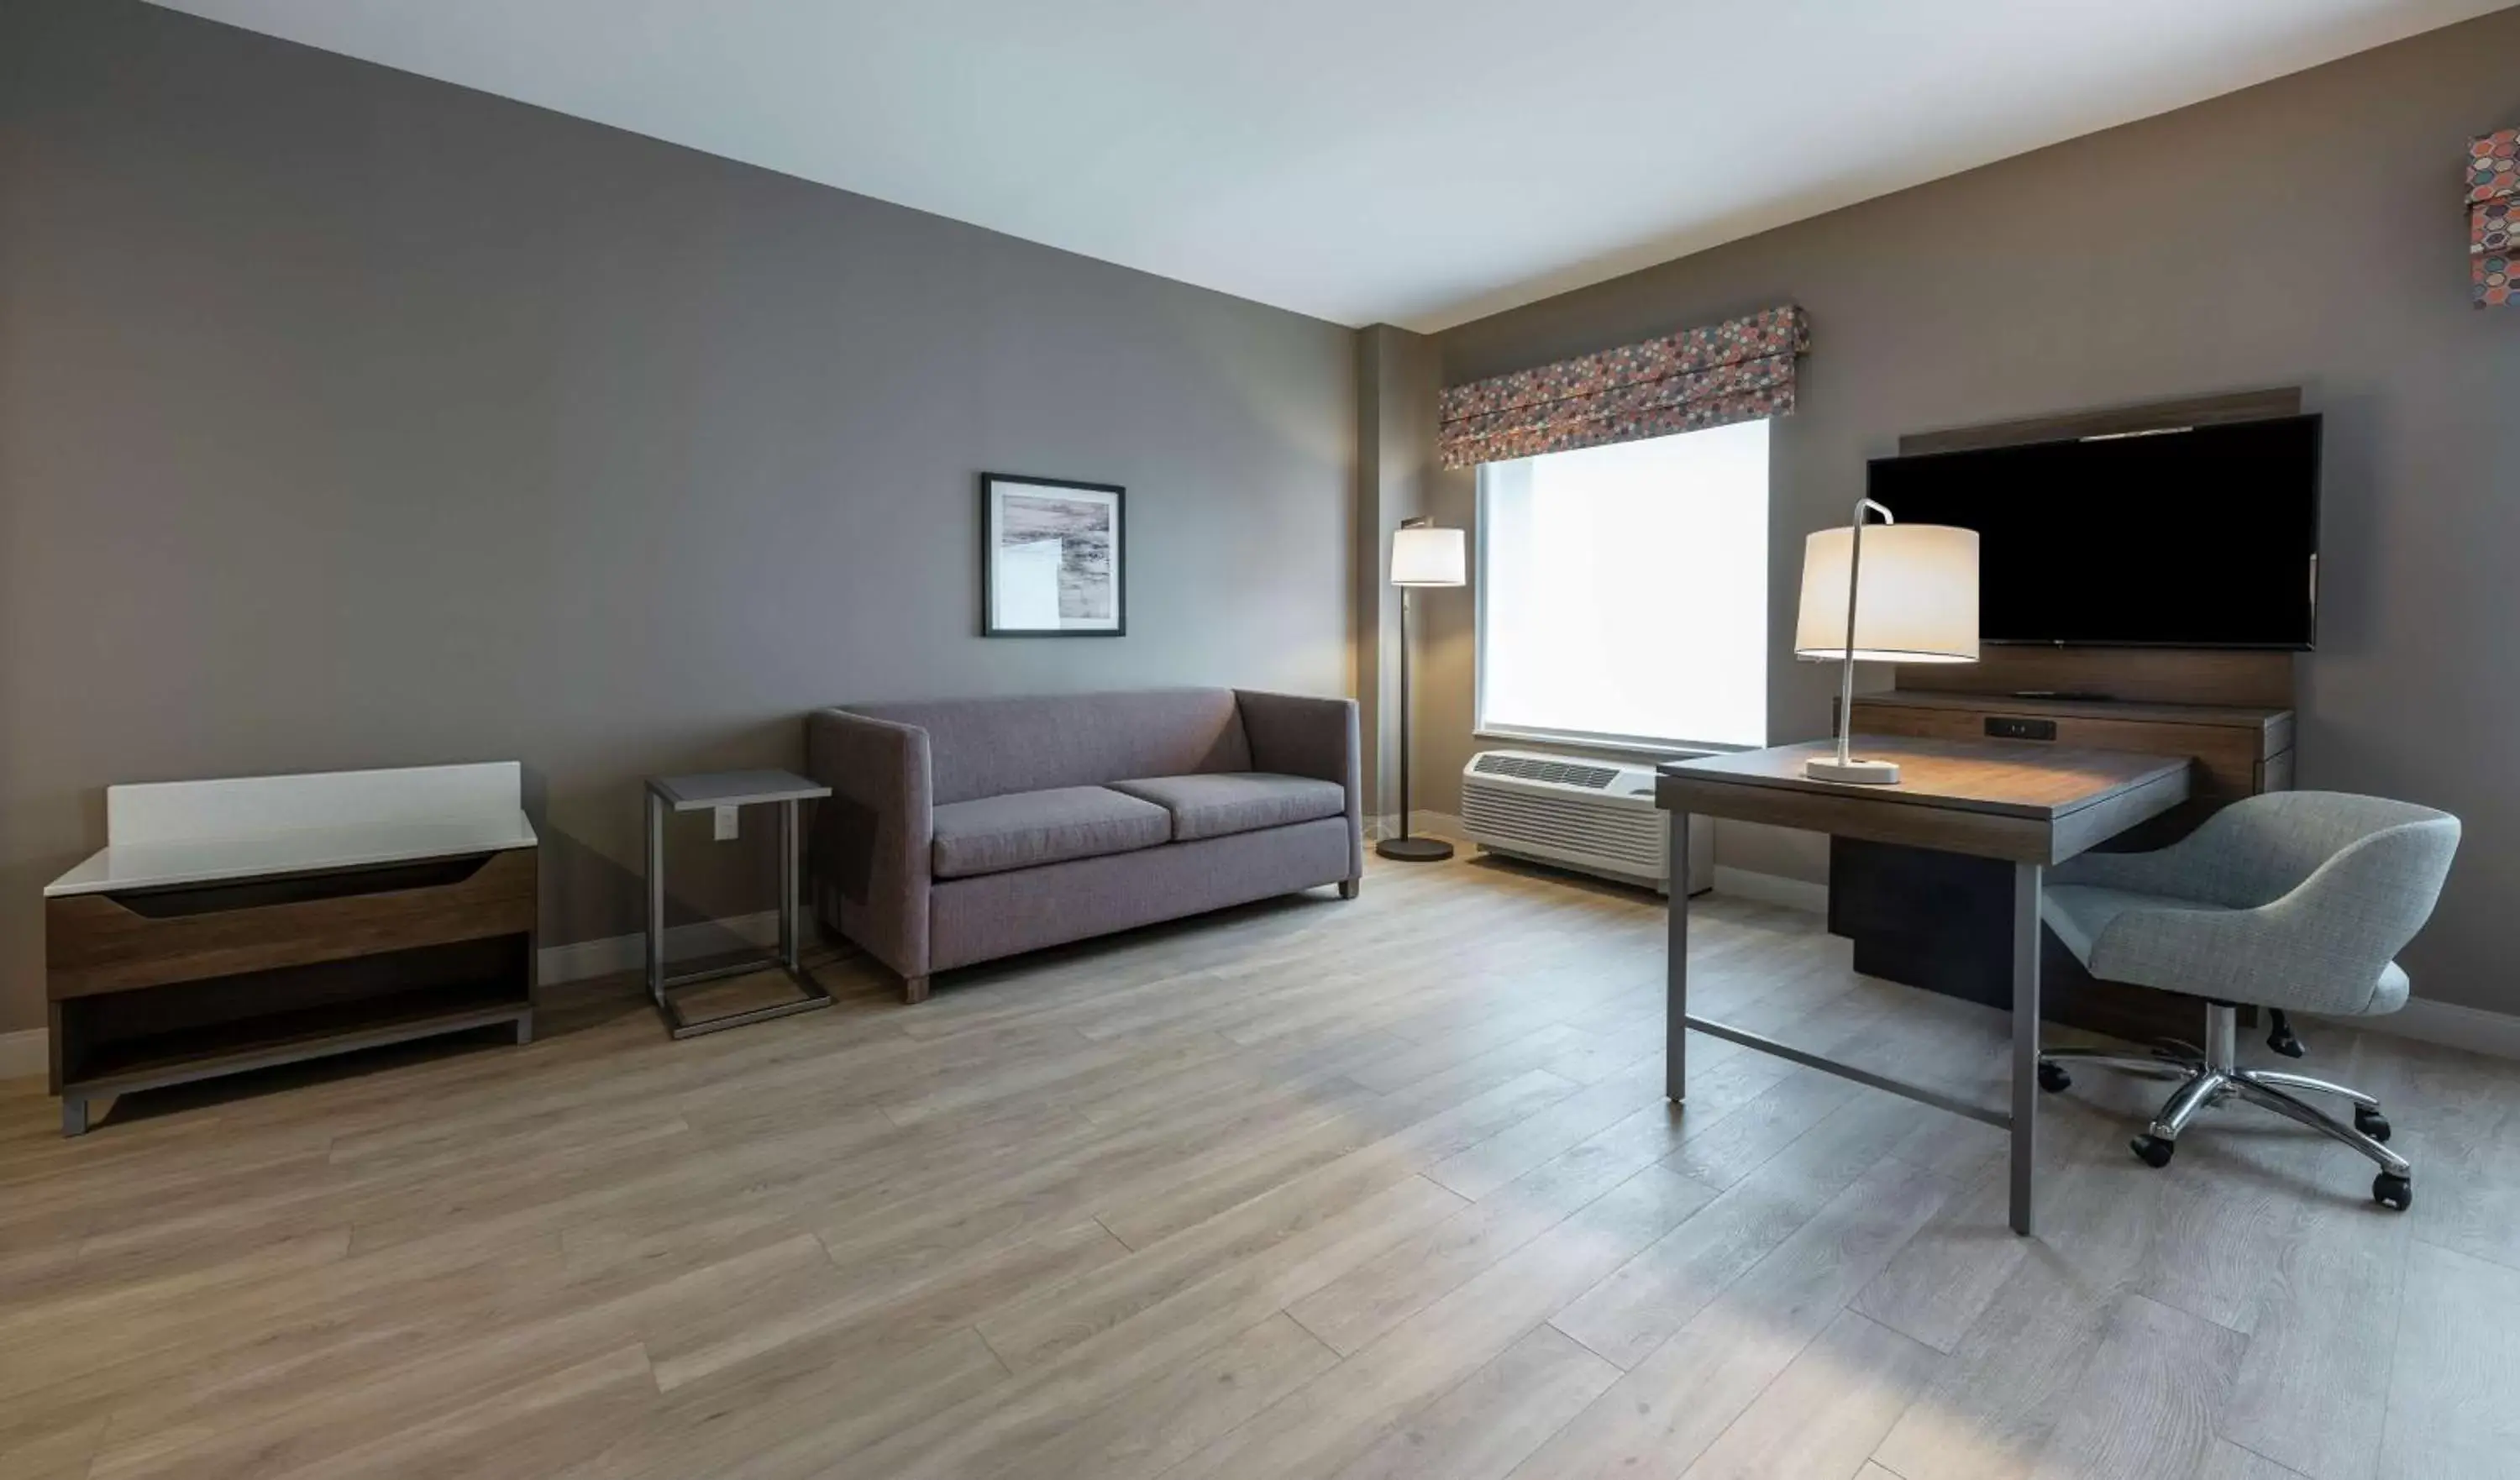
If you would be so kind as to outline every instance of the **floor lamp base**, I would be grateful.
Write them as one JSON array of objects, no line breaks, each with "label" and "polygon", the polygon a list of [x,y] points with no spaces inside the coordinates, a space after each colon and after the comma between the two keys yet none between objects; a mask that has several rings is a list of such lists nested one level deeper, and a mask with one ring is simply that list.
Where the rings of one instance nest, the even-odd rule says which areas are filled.
[{"label": "floor lamp base", "polygon": [[1380,840],[1375,845],[1375,851],[1380,857],[1407,862],[1436,862],[1454,857],[1455,848],[1450,842],[1436,838],[1413,836]]}]

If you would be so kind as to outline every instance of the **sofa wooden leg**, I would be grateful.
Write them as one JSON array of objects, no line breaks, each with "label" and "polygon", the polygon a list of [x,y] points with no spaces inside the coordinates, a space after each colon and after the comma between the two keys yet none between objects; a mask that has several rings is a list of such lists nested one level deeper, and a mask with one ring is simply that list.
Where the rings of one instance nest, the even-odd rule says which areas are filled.
[{"label": "sofa wooden leg", "polygon": [[926,975],[903,977],[902,997],[905,1004],[915,1005],[926,1001],[930,990],[930,977]]},{"label": "sofa wooden leg", "polygon": [[1358,879],[1352,878],[1341,880],[1338,885],[1339,896],[1343,900],[1355,900],[1359,895],[1361,883]]}]

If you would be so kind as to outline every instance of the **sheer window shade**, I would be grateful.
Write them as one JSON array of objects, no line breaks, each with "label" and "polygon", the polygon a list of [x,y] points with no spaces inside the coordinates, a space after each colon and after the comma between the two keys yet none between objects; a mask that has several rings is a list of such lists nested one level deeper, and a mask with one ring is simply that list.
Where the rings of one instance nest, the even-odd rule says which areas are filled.
[{"label": "sheer window shade", "polygon": [[1483,465],[1479,468],[1481,578],[1477,586],[1477,729],[1481,734],[1540,736],[1672,747],[1753,746],[1767,742],[1770,425],[1759,419],[1696,432]]}]

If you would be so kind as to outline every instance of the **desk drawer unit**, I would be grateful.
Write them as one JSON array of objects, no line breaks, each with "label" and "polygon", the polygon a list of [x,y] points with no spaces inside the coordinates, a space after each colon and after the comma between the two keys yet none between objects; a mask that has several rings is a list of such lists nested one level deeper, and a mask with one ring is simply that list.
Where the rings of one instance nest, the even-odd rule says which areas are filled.
[{"label": "desk drawer unit", "polygon": [[[2176,840],[2224,804],[2261,791],[2291,788],[2295,716],[2287,709],[1899,691],[1858,696],[1852,709],[1859,750],[1863,735],[1969,741],[1992,739],[2191,758],[2191,799],[2108,842],[2110,848],[2150,848]],[[2007,909],[2006,876],[2001,866],[1953,852],[1836,837],[1831,840],[1830,930],[1853,941],[1858,971],[1995,1006],[2008,998],[2011,964],[1995,945]],[[2138,1040],[2192,1032],[2193,1011],[2181,1000],[2159,992],[2091,979],[2058,941],[2047,940],[2047,1011],[2056,1020]]]}]

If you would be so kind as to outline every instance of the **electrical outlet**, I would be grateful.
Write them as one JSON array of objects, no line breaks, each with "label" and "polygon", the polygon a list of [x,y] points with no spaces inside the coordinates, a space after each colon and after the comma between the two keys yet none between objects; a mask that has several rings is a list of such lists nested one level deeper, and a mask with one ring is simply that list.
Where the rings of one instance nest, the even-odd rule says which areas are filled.
[{"label": "electrical outlet", "polygon": [[739,824],[740,808],[735,806],[717,806],[713,808],[713,839],[720,842],[738,839],[740,830]]},{"label": "electrical outlet", "polygon": [[1991,738],[2053,741],[2057,735],[2057,728],[2054,720],[2000,716],[1989,716],[1984,721],[1984,733]]}]

